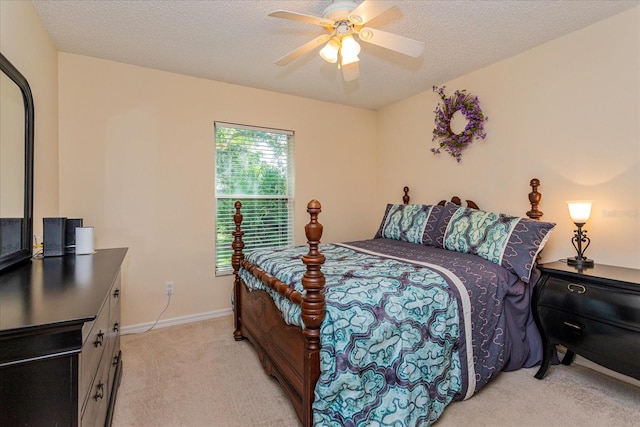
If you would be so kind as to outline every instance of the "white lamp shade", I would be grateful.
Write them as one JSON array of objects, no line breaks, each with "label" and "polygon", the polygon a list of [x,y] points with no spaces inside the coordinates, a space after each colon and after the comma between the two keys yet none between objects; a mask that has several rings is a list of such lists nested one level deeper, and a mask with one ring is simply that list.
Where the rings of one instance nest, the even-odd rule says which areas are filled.
[{"label": "white lamp shade", "polygon": [[569,210],[570,216],[574,222],[579,223],[585,223],[589,219],[592,205],[592,201],[567,201],[568,206]]},{"label": "white lamp shade", "polygon": [[351,35],[346,35],[341,39],[342,46],[340,51],[341,57],[341,63],[344,65],[359,61],[358,55],[360,52],[361,48],[360,46]]},{"label": "white lamp shade", "polygon": [[336,37],[332,37],[323,48],[319,52],[320,56],[326,61],[330,63],[336,63],[338,59],[338,52],[340,48],[340,44],[338,39]]}]

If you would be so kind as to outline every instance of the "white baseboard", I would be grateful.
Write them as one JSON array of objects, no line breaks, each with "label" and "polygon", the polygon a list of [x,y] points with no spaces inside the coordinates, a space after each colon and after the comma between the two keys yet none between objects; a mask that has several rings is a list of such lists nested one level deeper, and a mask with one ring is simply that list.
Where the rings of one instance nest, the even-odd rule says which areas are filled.
[{"label": "white baseboard", "polygon": [[[588,368],[592,370],[600,373],[617,379],[635,386],[640,387],[640,381],[632,377],[624,375],[597,364],[578,355],[576,355],[573,363]],[[558,346],[558,351],[559,361],[563,358],[566,350],[564,347]]]},{"label": "white baseboard", "polygon": [[[230,307],[229,309],[218,310],[209,312],[167,319],[158,321],[156,325],[152,329],[157,329],[189,323],[232,315],[233,311]],[[122,327],[121,332],[122,335],[141,333],[148,331],[155,322],[148,322],[148,323],[126,326]]]}]

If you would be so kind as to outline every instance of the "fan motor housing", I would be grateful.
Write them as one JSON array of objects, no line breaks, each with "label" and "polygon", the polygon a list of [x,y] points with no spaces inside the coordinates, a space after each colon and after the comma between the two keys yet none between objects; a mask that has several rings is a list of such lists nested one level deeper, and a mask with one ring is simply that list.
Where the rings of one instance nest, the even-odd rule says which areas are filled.
[{"label": "fan motor housing", "polygon": [[323,18],[324,18],[336,21],[339,20],[345,20],[349,18],[349,13],[356,8],[358,4],[352,1],[346,0],[335,0],[332,4],[326,7],[323,12]]}]

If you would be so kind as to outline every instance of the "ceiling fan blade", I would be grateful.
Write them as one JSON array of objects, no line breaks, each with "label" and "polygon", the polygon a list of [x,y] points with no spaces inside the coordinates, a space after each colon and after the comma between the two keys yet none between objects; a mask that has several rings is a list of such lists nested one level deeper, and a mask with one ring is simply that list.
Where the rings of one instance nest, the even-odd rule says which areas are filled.
[{"label": "ceiling fan blade", "polygon": [[329,34],[324,34],[308,42],[294,50],[288,53],[279,59],[275,63],[276,65],[283,66],[289,64],[289,63],[317,47],[321,45],[330,39],[331,35]]},{"label": "ceiling fan blade", "polygon": [[359,63],[360,62],[356,61],[349,64],[341,65],[342,71],[343,81],[347,82],[355,80],[359,78]]},{"label": "ceiling fan blade", "polygon": [[335,22],[324,18],[293,12],[282,10],[277,10],[269,14],[269,16],[274,17],[312,24],[318,25],[326,27],[333,27]]},{"label": "ceiling fan blade", "polygon": [[416,58],[420,56],[424,51],[425,43],[423,42],[401,36],[376,29],[367,27],[362,29],[359,33],[359,37],[362,41],[383,47]]},{"label": "ceiling fan blade", "polygon": [[356,25],[363,25],[372,19],[376,17],[394,6],[394,3],[389,1],[377,1],[365,0],[352,11],[349,14],[349,18],[352,23]]}]

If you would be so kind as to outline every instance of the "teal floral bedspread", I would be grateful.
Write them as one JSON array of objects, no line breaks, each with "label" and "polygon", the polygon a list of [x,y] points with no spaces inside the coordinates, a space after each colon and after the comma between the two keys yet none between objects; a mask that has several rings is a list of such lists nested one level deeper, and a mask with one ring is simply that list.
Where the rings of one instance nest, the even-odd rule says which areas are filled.
[{"label": "teal floral bedspread", "polygon": [[[452,400],[469,397],[473,393],[475,376],[472,356],[465,353],[472,350],[469,298],[459,278],[444,268],[424,262],[409,262],[369,251],[341,245],[321,245],[320,249],[327,259],[322,269],[326,279],[326,316],[321,328],[321,375],[316,387],[313,409],[315,426],[427,426],[434,422]],[[300,258],[309,248],[303,247],[254,251],[247,256],[248,260],[304,294],[301,279],[306,269]],[[300,308],[266,287],[242,268],[239,273],[249,288],[267,290],[289,324],[303,326],[300,317]]]}]

